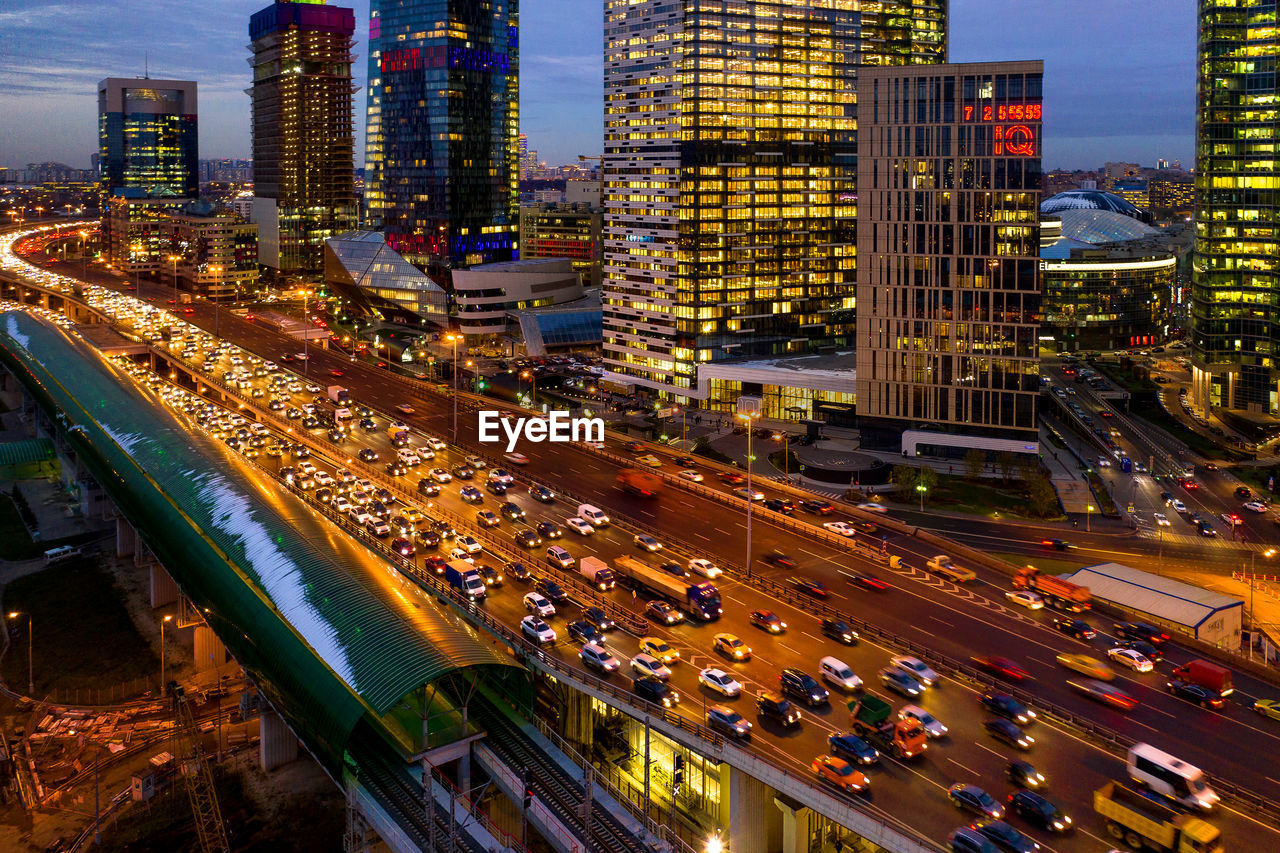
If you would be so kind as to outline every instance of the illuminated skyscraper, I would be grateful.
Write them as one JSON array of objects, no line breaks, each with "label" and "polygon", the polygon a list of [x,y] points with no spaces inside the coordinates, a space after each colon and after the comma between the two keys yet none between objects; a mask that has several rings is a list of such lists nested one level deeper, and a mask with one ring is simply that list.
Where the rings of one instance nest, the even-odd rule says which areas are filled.
[{"label": "illuminated skyscraper", "polygon": [[627,381],[674,397],[701,397],[696,366],[733,357],[796,354],[854,343],[855,70],[858,66],[936,63],[946,59],[946,0],[899,0],[867,5],[843,0],[611,0],[605,4],[605,143],[604,346],[606,366]]},{"label": "illuminated skyscraper", "polygon": [[326,238],[355,229],[357,216],[353,169],[354,133],[353,125],[352,42],[355,22],[353,9],[304,2],[277,2],[252,15],[249,28],[253,55],[252,116],[255,194],[253,219],[259,226],[261,263],[285,272],[319,272],[323,266],[323,248]]},{"label": "illuminated skyscraper", "polygon": [[1200,0],[1195,182],[1196,200],[1192,298],[1192,404],[1202,412],[1209,406],[1278,414],[1280,379],[1280,179],[1277,67],[1280,60],[1280,37],[1274,0]]},{"label": "illuminated skyscraper", "polygon": [[98,84],[98,98],[101,184],[104,200],[109,196],[195,198],[198,194],[198,163],[196,82],[175,80],[108,78]]},{"label": "illuminated skyscraper", "polygon": [[456,266],[515,259],[518,217],[518,0],[371,0],[366,156],[366,218],[368,227],[384,231],[388,245],[417,264]]}]

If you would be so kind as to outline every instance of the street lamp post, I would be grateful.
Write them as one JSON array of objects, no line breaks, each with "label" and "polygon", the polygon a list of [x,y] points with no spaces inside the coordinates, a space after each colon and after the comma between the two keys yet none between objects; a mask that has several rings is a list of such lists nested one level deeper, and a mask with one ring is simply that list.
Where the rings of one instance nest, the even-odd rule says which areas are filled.
[{"label": "street lamp post", "polygon": [[759,408],[749,406],[744,406],[740,398],[736,417],[743,421],[747,429],[746,500],[747,498],[746,527],[746,574],[750,578],[752,569],[752,514],[754,499],[752,484],[753,455],[752,450],[752,422],[760,416]]},{"label": "street lamp post", "polygon": [[519,378],[529,380],[530,384],[530,392],[529,396],[530,404],[530,408],[534,408],[534,405],[536,393],[536,384],[534,376],[531,371],[525,370],[519,374]]},{"label": "street lamp post", "polygon": [[[28,666],[29,670],[28,689],[28,695],[34,698],[33,661],[33,647],[34,641],[33,626],[33,622],[31,613],[27,611],[28,623]],[[9,618],[14,619],[23,614],[15,611],[9,613]]]},{"label": "street lamp post", "polygon": [[927,491],[927,487],[922,484],[918,484],[915,488],[919,494],[920,500],[920,512],[923,512],[923,506],[925,494]]},{"label": "street lamp post", "polygon": [[165,625],[172,620],[172,615],[165,615],[160,624],[161,648],[161,697],[165,694],[166,685],[165,676],[165,645],[164,641]]},{"label": "street lamp post", "polygon": [[178,288],[178,279],[177,266],[180,256],[175,254],[166,257],[172,264],[174,295],[174,314],[178,312],[179,299]]},{"label": "street lamp post", "polygon": [[457,345],[461,335],[454,332],[446,333],[445,339],[452,344],[453,357],[452,364],[453,381],[452,420],[452,441],[456,444],[457,436],[458,404],[458,376]]},{"label": "street lamp post", "polygon": [[1087,504],[1086,509],[1086,532],[1091,532],[1091,514],[1094,510],[1094,508],[1091,504]]}]

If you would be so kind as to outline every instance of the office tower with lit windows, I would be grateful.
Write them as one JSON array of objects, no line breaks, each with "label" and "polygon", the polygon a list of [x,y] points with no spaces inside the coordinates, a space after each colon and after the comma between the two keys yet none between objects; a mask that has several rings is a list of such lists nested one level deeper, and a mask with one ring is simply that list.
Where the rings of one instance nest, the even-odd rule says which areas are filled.
[{"label": "office tower with lit windows", "polygon": [[323,0],[300,0],[273,4],[251,15],[249,28],[253,81],[251,89],[254,193],[253,220],[259,225],[260,263],[285,273],[317,273],[322,270],[324,240],[356,228],[358,212],[354,186],[354,153],[352,53],[355,20],[353,9],[323,5]]},{"label": "office tower with lit windows", "polygon": [[671,397],[709,400],[709,383],[699,381],[698,366],[742,357],[796,355],[854,344],[855,70],[860,66],[935,63],[946,59],[946,0],[904,0],[860,5],[846,0],[607,0],[605,10],[605,113],[604,356],[613,380]]},{"label": "office tower with lit windows", "polygon": [[516,259],[518,220],[518,0],[372,0],[369,30],[365,206],[366,226],[385,233],[387,244],[411,261],[443,273],[449,268]]},{"label": "office tower with lit windows", "polygon": [[900,449],[907,455],[962,455],[970,449],[1035,454],[1037,447],[1036,403],[1039,392],[1038,323],[1041,306],[1039,239],[1041,164],[1042,62],[1024,61],[865,69],[859,70],[858,234],[856,399],[863,446]]},{"label": "office tower with lit windows", "polygon": [[1280,30],[1276,23],[1277,3],[1260,0],[1199,0],[1195,186],[1196,192],[1191,321],[1192,329],[1192,405],[1202,413],[1212,406],[1270,416],[1280,415],[1280,247],[1280,134],[1277,66],[1280,62]]}]

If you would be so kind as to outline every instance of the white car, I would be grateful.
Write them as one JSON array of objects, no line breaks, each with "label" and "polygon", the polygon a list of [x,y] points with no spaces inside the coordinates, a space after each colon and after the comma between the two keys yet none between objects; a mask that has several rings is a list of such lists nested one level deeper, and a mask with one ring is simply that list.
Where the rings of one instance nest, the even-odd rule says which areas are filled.
[{"label": "white car", "polygon": [[1176,513],[1183,514],[1187,512],[1187,508],[1184,502],[1176,498],[1172,503],[1172,506]]},{"label": "white car", "polygon": [[460,560],[468,563],[474,565],[474,558],[465,550],[461,548],[455,547],[450,550],[449,555],[449,560]]},{"label": "white car", "polygon": [[655,657],[646,653],[638,653],[632,658],[630,665],[633,671],[642,676],[648,675],[656,677],[664,681],[670,678],[672,670]]},{"label": "white car", "polygon": [[433,450],[440,451],[447,449],[447,444],[443,441],[437,438],[430,436],[426,436],[424,440],[427,445]]},{"label": "white car", "polygon": [[638,547],[651,553],[661,550],[663,546],[661,542],[651,535],[642,533],[633,535],[633,543]]},{"label": "white car", "polygon": [[340,468],[335,472],[336,478],[345,483],[351,483],[357,481],[357,476],[349,470],[345,468]]},{"label": "white car", "polygon": [[1244,524],[1242,519],[1239,515],[1232,513],[1224,512],[1220,514],[1221,520],[1229,526],[1234,526]]},{"label": "white car", "polygon": [[504,459],[516,465],[525,465],[529,464],[529,459],[522,454],[513,452],[513,453],[504,454]]},{"label": "white car", "polygon": [[1108,649],[1107,655],[1110,660],[1128,667],[1136,672],[1145,673],[1153,671],[1154,666],[1148,658],[1135,650],[1119,647]]},{"label": "white car", "polygon": [[555,616],[556,611],[554,605],[547,599],[539,593],[535,592],[529,592],[524,596],[523,600],[525,608],[537,616],[550,618]]},{"label": "white car", "polygon": [[912,719],[920,722],[929,738],[938,738],[947,735],[948,728],[930,713],[916,705],[910,704],[903,707],[897,715],[900,720]]},{"label": "white car", "polygon": [[690,469],[678,471],[678,476],[684,479],[694,482],[703,482],[704,478],[700,472]]},{"label": "white car", "polygon": [[565,525],[580,535],[584,536],[591,535],[595,532],[594,527],[582,518],[577,516],[573,516],[565,520]]},{"label": "white car", "polygon": [[318,486],[327,487],[333,486],[335,482],[334,478],[326,471],[318,471],[314,474],[313,478]]},{"label": "white car", "polygon": [[888,509],[881,504],[872,502],[863,502],[856,505],[860,509],[871,512],[883,513],[887,513]]},{"label": "white car", "polygon": [[482,457],[473,454],[466,457],[466,463],[476,470],[480,470],[487,467],[487,463]]},{"label": "white car", "polygon": [[1098,457],[1097,464],[1099,468],[1109,468],[1113,466],[1111,460],[1106,457]]},{"label": "white car", "polygon": [[442,468],[433,468],[429,473],[430,477],[440,484],[452,482],[453,477],[449,472]]},{"label": "white car", "polygon": [[856,530],[850,523],[843,521],[830,521],[823,524],[823,528],[838,535],[846,537],[852,537],[856,534]]},{"label": "white car", "polygon": [[509,485],[514,482],[514,478],[511,473],[503,469],[495,469],[490,472],[488,479],[491,482],[498,483],[504,485]]},{"label": "white car", "polygon": [[734,493],[741,497],[746,498],[749,496],[751,501],[756,502],[763,501],[765,496],[761,491],[754,489],[749,490],[744,486],[734,489]]},{"label": "white car", "polygon": [[696,558],[688,560],[687,567],[690,572],[701,575],[708,578],[716,578],[722,574],[722,570],[710,561],[703,558]]},{"label": "white car", "polygon": [[524,636],[534,642],[540,643],[554,643],[556,639],[556,632],[545,622],[536,616],[531,615],[524,617],[521,621],[521,631]]},{"label": "white car", "polygon": [[461,547],[469,554],[475,554],[482,551],[482,545],[475,539],[468,535],[457,537],[456,543]]},{"label": "white car", "polygon": [[728,673],[718,668],[712,668],[702,669],[699,674],[699,682],[713,691],[717,692],[724,696],[731,698],[739,696],[742,690],[742,685]]},{"label": "white car", "polygon": [[349,513],[353,507],[349,500],[344,495],[338,495],[332,499],[332,507],[337,511],[341,513]]},{"label": "white car", "polygon": [[909,674],[926,687],[932,686],[939,678],[938,674],[922,661],[913,656],[896,656],[890,659],[890,665]]},{"label": "white car", "polygon": [[1165,514],[1157,512],[1152,515],[1156,524],[1163,527],[1171,526],[1171,523]]},{"label": "white car", "polygon": [[1267,505],[1261,501],[1256,500],[1252,500],[1243,504],[1242,503],[1242,508],[1258,513],[1265,513],[1268,509]]},{"label": "white car", "polygon": [[1006,598],[1011,602],[1033,610],[1043,609],[1044,605],[1043,599],[1034,592],[1020,590],[1006,592]]}]

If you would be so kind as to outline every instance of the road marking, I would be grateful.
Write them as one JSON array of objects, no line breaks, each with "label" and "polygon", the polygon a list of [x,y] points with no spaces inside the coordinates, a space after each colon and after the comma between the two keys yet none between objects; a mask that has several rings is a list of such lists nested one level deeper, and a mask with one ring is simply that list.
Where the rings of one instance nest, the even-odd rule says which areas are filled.
[{"label": "road marking", "polygon": [[929,618],[940,623],[949,627],[954,627],[954,625],[944,620],[932,615],[931,614]]},{"label": "road marking", "polygon": [[801,655],[799,651],[791,647],[781,643],[778,643],[778,646],[798,656]]},{"label": "road marking", "polygon": [[961,768],[974,777],[980,776],[974,771],[952,758],[948,757],[947,760]]},{"label": "road marking", "polygon": [[1002,760],[1007,760],[1006,756],[982,743],[974,741],[974,745],[988,752]]},{"label": "road marking", "polygon": [[802,635],[819,642],[823,642],[822,639],[807,632],[801,631]]}]

